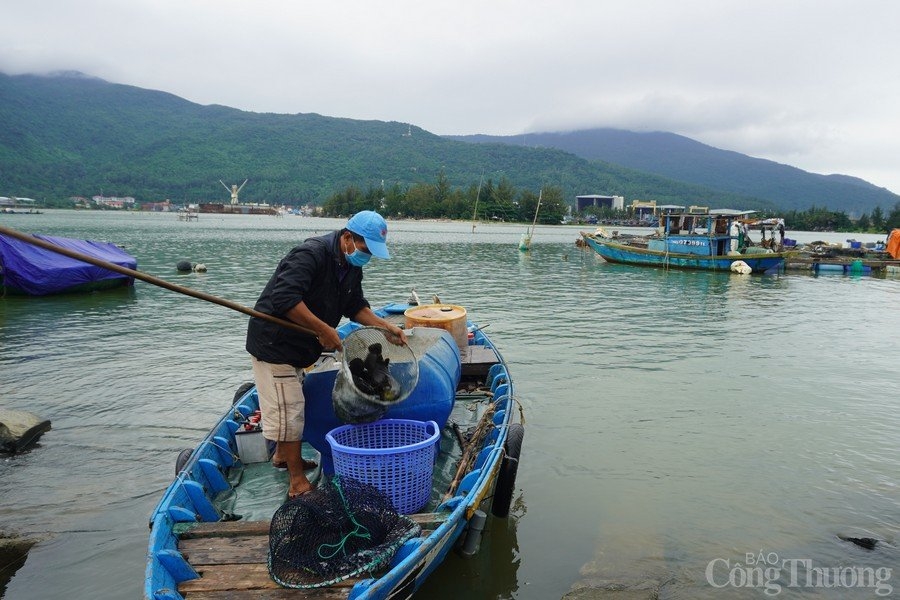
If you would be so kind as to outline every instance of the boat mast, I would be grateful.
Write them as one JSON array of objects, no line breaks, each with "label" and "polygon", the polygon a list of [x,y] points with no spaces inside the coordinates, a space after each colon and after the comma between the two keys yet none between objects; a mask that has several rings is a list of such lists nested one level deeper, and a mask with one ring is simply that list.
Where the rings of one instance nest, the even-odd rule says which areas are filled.
[{"label": "boat mast", "polygon": [[539,197],[533,221],[529,235],[529,241],[533,233],[541,204],[542,196],[542,188],[539,193]]},{"label": "boat mast", "polygon": [[519,250],[524,252],[529,250],[533,233],[541,204],[542,196],[542,190],[541,188],[532,224],[530,228],[521,237],[519,245]]},{"label": "boat mast", "polygon": [[478,203],[480,196],[480,191],[482,186],[483,180],[484,171],[483,170],[481,176],[477,190],[472,220],[472,233],[475,234],[476,223],[477,209]]}]

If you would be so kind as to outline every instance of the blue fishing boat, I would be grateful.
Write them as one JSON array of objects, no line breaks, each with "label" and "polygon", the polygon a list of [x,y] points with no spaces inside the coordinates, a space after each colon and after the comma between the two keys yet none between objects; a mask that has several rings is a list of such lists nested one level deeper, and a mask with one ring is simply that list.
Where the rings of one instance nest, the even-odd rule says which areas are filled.
[{"label": "blue fishing boat", "polygon": [[[0,287],[5,294],[38,296],[66,293],[90,292],[133,285],[135,278],[100,267],[36,245],[34,241],[30,242],[0,232]],[[114,243],[43,235],[33,235],[34,240],[129,269],[136,269],[137,260]]]},{"label": "blue fishing boat", "polygon": [[[258,408],[257,390],[250,382],[240,388],[216,425],[195,448],[183,450],[175,462],[175,476],[152,513],[144,592],[144,599],[241,598],[265,597],[374,599],[409,598],[453,550],[467,557],[477,552],[486,520],[509,515],[524,428],[508,369],[498,349],[460,306],[395,303],[376,310],[376,314],[404,326],[409,342],[407,347],[415,357],[416,376],[410,389],[374,422],[348,425],[342,421],[337,400],[344,362],[336,353],[324,354],[306,371],[303,387],[306,403],[302,455],[309,462],[307,475],[318,489],[287,501],[288,476],[271,464],[271,450],[253,425]],[[342,485],[347,492],[347,469],[343,466],[347,432],[415,423],[423,433],[422,439],[404,446],[402,451],[425,452],[425,495],[408,505],[409,496],[388,492],[404,530],[384,557],[360,570],[318,578],[313,572],[287,573],[279,543],[302,543],[319,535],[314,525],[279,530],[282,514],[297,503]],[[338,328],[347,355],[350,340],[366,328],[350,321]],[[319,564],[327,567],[331,553],[319,549]],[[392,470],[392,479],[405,476],[413,467]],[[363,479],[378,471],[381,466],[361,469]],[[360,461],[380,451],[362,449]],[[429,322],[429,313],[452,316]],[[336,543],[345,550],[351,533]],[[357,510],[353,523],[363,522]]]},{"label": "blue fishing boat", "polygon": [[785,259],[792,253],[780,251],[781,245],[770,240],[759,240],[765,244],[754,245],[750,242],[747,224],[750,211],[716,210],[700,213],[679,211],[660,214],[659,227],[654,234],[647,236],[625,236],[611,235],[601,228],[593,233],[581,232],[583,242],[607,261],[632,265],[685,269],[762,273],[783,268]]}]

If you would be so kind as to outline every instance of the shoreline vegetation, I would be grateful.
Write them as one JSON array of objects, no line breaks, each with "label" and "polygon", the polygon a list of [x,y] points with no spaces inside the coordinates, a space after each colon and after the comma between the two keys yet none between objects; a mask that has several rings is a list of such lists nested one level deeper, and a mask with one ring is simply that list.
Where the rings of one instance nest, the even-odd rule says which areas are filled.
[{"label": "shoreline vegetation", "polygon": [[[345,217],[361,210],[376,210],[391,219],[470,221],[477,205],[480,222],[530,223],[537,206],[540,194],[532,190],[516,188],[505,176],[496,182],[490,179],[463,187],[453,187],[442,170],[434,183],[384,186],[369,186],[364,192],[360,187],[351,185],[329,196],[320,207],[287,203],[271,206],[286,212],[302,209],[304,213],[330,217]],[[900,228],[900,201],[886,214],[880,206],[854,220],[844,212],[815,206],[803,211],[757,211],[753,216],[757,218],[782,217],[787,230],[854,233],[888,233],[895,228]],[[545,186],[542,193],[540,215],[537,222],[542,225],[557,225],[561,224],[639,227],[643,225],[629,210],[589,207],[579,213],[574,213],[573,207],[564,200],[564,192],[560,186]],[[82,202],[85,198],[78,198],[77,209],[83,210],[147,210],[148,206],[167,205],[172,210],[189,210],[176,202],[154,203],[134,203],[134,209],[127,209]],[[71,209],[73,198],[67,204],[48,203],[46,208]],[[743,208],[718,206],[715,208]]]},{"label": "shoreline vegetation", "polygon": [[[876,229],[871,221],[868,227],[863,228],[848,219],[849,224],[836,229],[827,225],[832,221],[826,221],[824,225],[820,224],[793,226],[790,218],[785,218],[786,230],[829,233],[887,234],[895,228],[900,228],[900,208],[895,207],[887,217],[881,219],[882,227]],[[657,224],[637,221],[626,214],[615,214],[611,216],[607,214],[596,219],[584,218],[574,218],[569,222],[561,222],[550,223],[539,221],[540,225],[603,226],[639,228],[654,228]],[[117,212],[155,214],[179,214],[178,210],[166,211],[150,211],[138,209],[84,208],[51,207],[47,210],[70,210],[80,212]],[[454,218],[441,216],[431,217],[405,216],[394,215],[386,217],[392,221],[451,222],[467,223],[472,222],[472,218]],[[347,214],[338,213],[330,214],[319,213],[297,215],[307,218],[345,218]],[[502,219],[480,218],[474,221],[480,223],[503,223],[520,224],[526,221],[511,221]],[[42,214],[38,211],[28,213],[19,211],[11,214]],[[809,219],[797,219],[796,222],[811,223]],[[359,210],[371,208],[367,206]],[[586,214],[594,214],[587,210]],[[844,223],[842,219],[837,222]],[[267,215],[257,215],[263,217]]]}]

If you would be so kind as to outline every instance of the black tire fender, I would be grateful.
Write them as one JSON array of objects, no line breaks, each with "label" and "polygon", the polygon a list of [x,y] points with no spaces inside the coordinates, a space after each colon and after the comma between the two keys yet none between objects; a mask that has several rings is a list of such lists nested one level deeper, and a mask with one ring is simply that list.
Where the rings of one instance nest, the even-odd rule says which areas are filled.
[{"label": "black tire fender", "polygon": [[187,449],[183,449],[178,455],[176,459],[175,468],[176,476],[180,474],[189,460],[193,453],[193,449],[189,448]]},{"label": "black tire fender", "polygon": [[500,518],[504,518],[508,516],[515,487],[515,483],[524,433],[524,426],[519,423],[509,425],[506,441],[504,445],[505,453],[497,480],[491,510],[493,515]]}]

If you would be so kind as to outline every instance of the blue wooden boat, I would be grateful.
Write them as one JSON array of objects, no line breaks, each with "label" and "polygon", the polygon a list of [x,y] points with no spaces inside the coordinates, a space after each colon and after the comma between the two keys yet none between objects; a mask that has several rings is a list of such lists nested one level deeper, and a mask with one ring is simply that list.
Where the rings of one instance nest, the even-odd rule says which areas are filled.
[{"label": "blue wooden boat", "polygon": [[746,234],[739,221],[747,215],[747,211],[720,210],[703,213],[673,212],[660,215],[660,224],[656,234],[649,236],[629,236],[619,237],[607,234],[601,227],[594,233],[581,232],[584,243],[609,262],[633,265],[683,269],[726,271],[739,270],[743,266],[735,263],[740,260],[754,274],[783,268],[785,259],[792,253],[774,251],[770,248],[748,244]]},{"label": "blue wooden boat", "polygon": [[[409,598],[454,548],[465,556],[476,553],[486,519],[503,518],[509,514],[524,429],[507,366],[498,350],[480,328],[463,316],[461,343],[458,328],[411,326],[406,313],[412,306],[401,302],[378,309],[376,313],[405,327],[418,364],[418,378],[411,395],[387,409],[385,420],[428,420],[440,424],[439,450],[433,467],[431,496],[423,507],[407,517],[421,526],[421,533],[401,545],[384,567],[331,584],[301,589],[280,587],[267,568],[271,518],[287,499],[287,474],[272,467],[268,452],[252,460],[241,448],[245,424],[259,407],[254,385],[242,385],[218,422],[195,448],[182,451],[176,462],[176,475],[152,513],[144,592],[145,600],[209,598],[331,598],[364,599]],[[326,481],[333,467],[327,435],[343,425],[333,411],[332,392],[340,365],[334,354],[325,354],[308,370],[303,384],[306,403],[303,456],[320,464],[306,474],[314,482]],[[338,329],[344,339],[360,326],[350,321]]]}]

